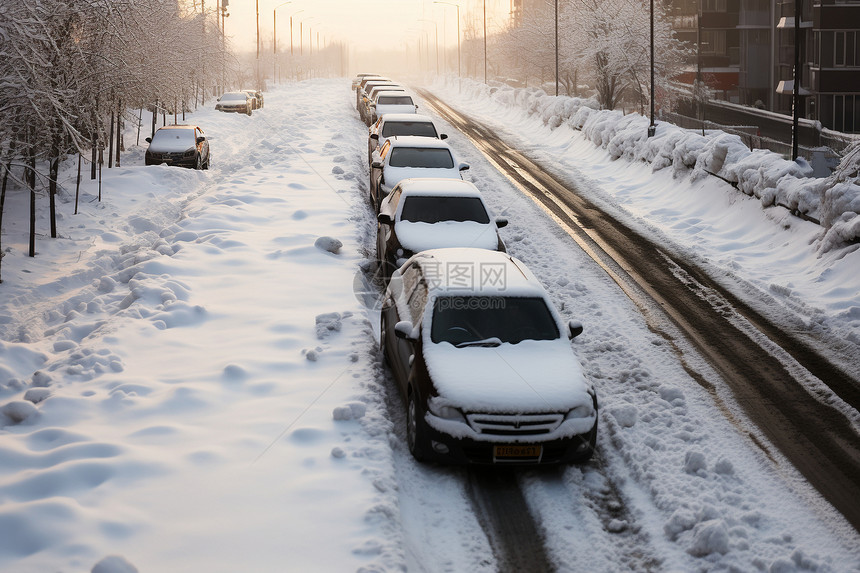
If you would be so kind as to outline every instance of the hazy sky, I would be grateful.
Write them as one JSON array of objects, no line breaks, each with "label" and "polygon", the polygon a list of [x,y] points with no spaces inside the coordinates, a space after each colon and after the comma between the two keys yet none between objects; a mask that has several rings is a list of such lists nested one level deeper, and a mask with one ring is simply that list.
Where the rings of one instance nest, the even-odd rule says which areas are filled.
[{"label": "hazy sky", "polygon": [[[313,33],[315,43],[317,33],[328,42],[336,41],[347,42],[353,52],[367,45],[378,49],[389,45],[395,50],[402,49],[402,41],[415,38],[417,34],[427,34],[428,42],[435,43],[437,31],[439,44],[456,45],[457,35],[456,7],[450,5],[434,4],[433,0],[296,0],[286,3],[281,0],[259,0],[260,34],[268,50],[272,47],[273,10],[277,8],[278,48],[282,53],[290,50],[290,16],[293,16],[293,39],[296,50],[299,44],[299,24],[302,23],[304,43],[307,47],[309,31]],[[254,51],[256,45],[255,0],[230,0],[226,30],[237,49]],[[510,9],[510,0],[486,0],[489,30],[505,21]],[[484,0],[449,0],[460,5],[461,31],[468,17],[481,19]],[[218,0],[206,0],[207,11],[215,9]]]}]

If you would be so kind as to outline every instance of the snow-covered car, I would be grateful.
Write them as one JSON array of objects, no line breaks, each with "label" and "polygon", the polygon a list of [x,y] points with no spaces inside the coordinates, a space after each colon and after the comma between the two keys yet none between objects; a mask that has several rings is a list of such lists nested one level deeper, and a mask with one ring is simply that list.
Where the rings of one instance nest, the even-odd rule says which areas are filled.
[{"label": "snow-covered car", "polygon": [[371,118],[376,101],[380,93],[386,91],[404,93],[407,91],[404,87],[396,85],[379,85],[372,88],[367,92],[367,96],[364,101],[365,105],[365,109],[363,114],[365,123],[369,126],[376,121],[375,117],[371,122]]},{"label": "snow-covered car", "polygon": [[381,91],[373,99],[369,101],[369,106],[366,114],[368,126],[373,123],[379,118],[383,116],[387,113],[396,113],[417,114],[418,107],[415,103],[411,95],[394,91]]},{"label": "snow-covered car", "polygon": [[219,97],[216,104],[215,109],[221,111],[243,113],[250,116],[252,113],[253,105],[250,96],[245,92],[240,91],[238,92],[228,92]]},{"label": "snow-covered car", "polygon": [[376,87],[385,86],[394,88],[402,86],[390,80],[374,80],[366,83],[360,90],[360,96],[358,102],[358,109],[360,118],[368,125],[367,112],[369,109],[369,93]]},{"label": "snow-covered car", "polygon": [[245,89],[240,91],[247,93],[251,101],[253,110],[259,109],[263,108],[263,93],[259,90]]},{"label": "snow-covered car", "polygon": [[378,75],[369,75],[362,78],[361,79],[355,89],[356,93],[356,108],[360,113],[362,104],[363,106],[362,98],[365,94],[364,89],[367,83],[373,81],[385,81],[390,82],[391,80],[386,77]]},{"label": "snow-covered car", "polygon": [[421,178],[402,180],[381,203],[377,228],[377,258],[384,277],[388,277],[410,257],[420,251],[450,247],[469,247],[506,252],[506,247],[497,230],[507,225],[508,221],[504,218],[492,218],[479,190],[471,182],[454,179]]},{"label": "snow-covered car", "polygon": [[372,162],[372,153],[386,142],[390,136],[420,136],[441,139],[447,139],[447,134],[440,134],[432,119],[428,116],[419,114],[403,114],[389,113],[379,118],[370,127],[368,141],[368,162]]},{"label": "snow-covered car", "polygon": [[372,156],[370,175],[370,202],[378,213],[381,200],[388,195],[397,183],[404,179],[433,177],[455,179],[462,179],[462,172],[469,169],[469,164],[458,159],[449,145],[440,139],[416,136],[392,136]]},{"label": "snow-covered car", "polygon": [[173,125],[159,128],[152,137],[145,138],[149,145],[145,153],[145,165],[156,165],[163,164],[201,169],[208,169],[210,165],[210,155],[209,144],[203,131],[200,127],[192,125]]},{"label": "snow-covered car", "polygon": [[415,459],[474,464],[535,464],[584,462],[591,458],[595,449],[599,405],[593,386],[585,377],[569,341],[583,331],[579,321],[564,322],[540,282],[522,262],[503,253],[486,250],[453,248],[425,251],[415,255],[393,274],[386,291],[381,314],[380,345],[406,403],[406,434],[408,447]]},{"label": "snow-covered car", "polygon": [[352,79],[351,88],[354,92],[356,90],[363,79],[369,77],[382,77],[378,75],[371,73],[359,73]]}]

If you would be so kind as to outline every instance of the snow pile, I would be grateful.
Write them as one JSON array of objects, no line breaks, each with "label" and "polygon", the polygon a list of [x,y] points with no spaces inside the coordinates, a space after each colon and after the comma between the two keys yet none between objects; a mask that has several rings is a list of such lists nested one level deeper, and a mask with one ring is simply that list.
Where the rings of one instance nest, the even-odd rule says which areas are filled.
[{"label": "snow pile", "polygon": [[[860,189],[855,185],[844,186],[831,197],[831,191],[837,184],[836,178],[819,179],[812,177],[813,168],[803,159],[790,161],[775,153],[764,150],[750,150],[739,136],[713,130],[704,134],[683,129],[662,121],[658,122],[655,137],[647,138],[649,119],[635,113],[625,114],[618,110],[599,110],[596,100],[562,96],[550,96],[538,88],[514,88],[500,84],[491,87],[477,81],[465,79],[460,82],[462,93],[469,98],[491,98],[496,104],[522,110],[529,116],[537,117],[545,125],[554,129],[564,125],[583,132],[584,136],[597,146],[607,150],[612,157],[647,162],[655,172],[670,167],[674,177],[688,177],[693,181],[708,175],[715,175],[729,182],[744,193],[760,200],[763,207],[778,205],[819,222],[825,230],[819,249],[822,253],[860,239]],[[850,160],[847,155],[842,165]]]}]

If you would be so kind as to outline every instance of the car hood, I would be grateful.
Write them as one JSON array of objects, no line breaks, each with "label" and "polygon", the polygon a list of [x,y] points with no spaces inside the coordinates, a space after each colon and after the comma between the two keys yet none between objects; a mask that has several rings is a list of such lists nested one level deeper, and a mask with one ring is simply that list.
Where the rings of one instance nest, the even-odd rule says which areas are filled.
[{"label": "car hood", "polygon": [[434,344],[425,338],[423,346],[424,359],[438,395],[444,402],[469,413],[519,413],[566,412],[577,406],[593,404],[579,362],[566,339],[542,341],[526,340],[516,344],[505,343],[497,347],[475,347],[457,348],[448,343]]},{"label": "car hood", "polygon": [[410,178],[461,178],[460,173],[456,168],[427,168],[405,167],[395,167],[387,166],[384,172],[384,184],[388,189],[392,188],[403,179]]},{"label": "car hood", "polygon": [[493,250],[497,249],[499,242],[494,224],[484,224],[473,221],[458,222],[454,221],[448,221],[432,223],[400,221],[395,224],[394,229],[398,241],[403,248],[416,252],[437,248],[454,247],[470,247]]},{"label": "car hood", "polygon": [[169,140],[164,142],[160,142],[156,145],[150,145],[147,151],[154,153],[176,153],[190,151],[195,148],[194,143],[190,144],[186,141],[178,140]]}]

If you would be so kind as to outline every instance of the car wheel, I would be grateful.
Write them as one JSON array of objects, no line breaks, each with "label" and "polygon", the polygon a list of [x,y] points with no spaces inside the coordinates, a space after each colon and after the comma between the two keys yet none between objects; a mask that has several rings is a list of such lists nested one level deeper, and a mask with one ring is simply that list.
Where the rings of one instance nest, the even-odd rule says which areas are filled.
[{"label": "car wheel", "polygon": [[414,397],[414,392],[410,392],[407,401],[407,418],[406,425],[407,443],[410,453],[418,462],[427,460],[426,427],[426,423]]},{"label": "car wheel", "polygon": [[384,363],[389,363],[386,352],[386,340],[387,322],[385,316],[385,311],[383,310],[380,315],[380,350],[382,357]]},{"label": "car wheel", "polygon": [[203,168],[202,157],[199,153],[197,156],[195,168],[197,170],[202,170]]},{"label": "car wheel", "polygon": [[252,110],[250,106],[249,106],[246,111],[246,114],[249,116],[253,115],[252,114]]},{"label": "car wheel", "polygon": [[208,170],[210,166],[211,157],[211,153],[210,155],[207,155],[207,158],[202,167],[204,170]]}]

